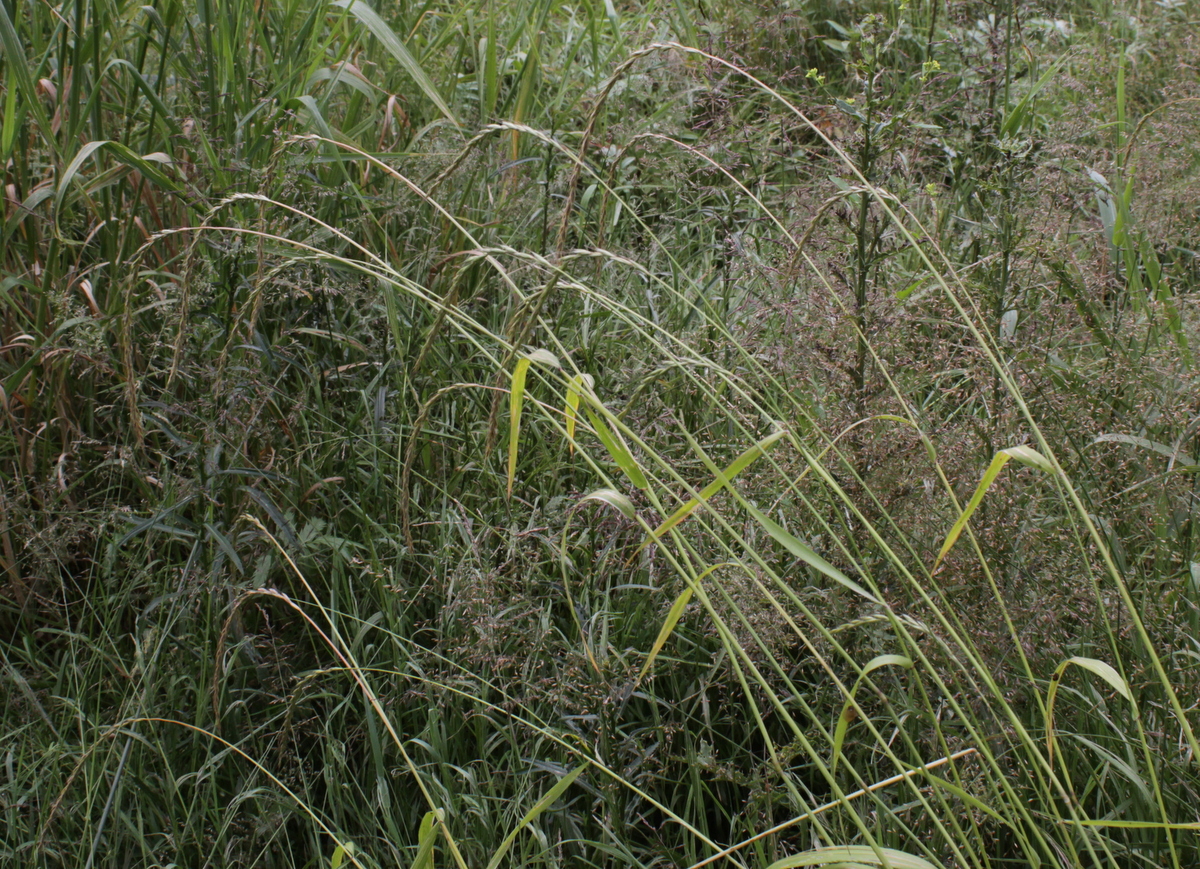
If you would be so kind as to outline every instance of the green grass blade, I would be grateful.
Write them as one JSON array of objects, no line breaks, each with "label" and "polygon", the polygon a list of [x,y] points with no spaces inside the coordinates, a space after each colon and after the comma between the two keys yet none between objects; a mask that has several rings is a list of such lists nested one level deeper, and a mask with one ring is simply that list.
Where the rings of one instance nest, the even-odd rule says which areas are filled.
[{"label": "green grass blade", "polygon": [[975,492],[967,506],[948,534],[931,570],[935,573],[943,559],[960,536],[970,518],[982,502],[987,492],[1003,468],[1010,459],[1016,459],[1022,463],[1053,474],[1053,467],[1041,454],[1029,447],[1019,446],[1000,451],[994,457],[977,487]]},{"label": "green grass blade", "polygon": [[697,507],[706,502],[729,484],[736,475],[762,456],[787,433],[783,431],[778,431],[760,441],[745,451],[712,481],[701,490],[698,497],[690,499],[682,505],[644,540],[639,549],[656,542],[665,534],[685,520]]},{"label": "green grass blade", "polygon": [[140,155],[118,142],[100,140],[87,143],[82,147],[62,173],[56,190],[54,206],[56,217],[60,211],[66,196],[86,160],[102,153],[108,153],[126,166],[139,172],[150,181],[167,190],[177,190],[177,185],[162,172],[160,165],[171,162],[167,155],[160,153]]},{"label": "green grass blade", "polygon": [[425,71],[390,26],[363,0],[333,0],[332,5],[347,10],[359,20],[380,42],[384,47],[398,62],[441,113],[457,127],[461,125]]},{"label": "green grass blade", "polygon": [[881,601],[873,594],[823,558],[808,546],[768,517],[756,507],[745,500],[739,499],[740,503],[771,537],[781,544],[793,555],[831,579],[857,594],[874,603],[882,605]]},{"label": "green grass blade", "polygon": [[1064,53],[1050,66],[1029,91],[1006,116],[1001,127],[1001,137],[1008,137],[1016,135],[1025,121],[1030,115],[1030,110],[1033,102],[1041,91],[1065,64],[1069,57],[1069,53]]},{"label": "green grass blade", "polygon": [[590,764],[585,762],[557,782],[529,811],[503,841],[494,853],[486,869],[496,869],[520,832],[556,801]]},{"label": "green grass blade", "polygon": [[1139,447],[1157,453],[1181,464],[1188,466],[1195,465],[1196,461],[1193,457],[1186,453],[1181,452],[1177,447],[1170,446],[1145,438],[1118,433],[1105,433],[1096,436],[1092,443],[1119,443]]},{"label": "green grass blade", "polygon": [[568,383],[565,406],[566,434],[568,441],[569,454],[574,454],[575,442],[574,438],[577,425],[578,411],[582,389],[592,389],[594,385],[594,379],[588,374],[581,374],[571,377]]},{"label": "green grass blade", "polygon": [[1047,750],[1049,762],[1052,767],[1056,743],[1054,722],[1055,704],[1059,685],[1067,669],[1072,665],[1078,666],[1100,677],[1130,703],[1134,702],[1133,696],[1124,678],[1108,663],[1092,658],[1075,656],[1064,661],[1057,667],[1051,679],[1047,693],[1046,715],[1047,723]]},{"label": "green grass blade", "polygon": [[822,866],[851,863],[888,867],[892,869],[937,869],[929,861],[897,850],[885,848],[874,849],[866,846],[836,846],[817,849],[782,859],[771,864],[769,869],[795,869],[795,867]]},{"label": "green grass blade", "polygon": [[520,422],[528,370],[532,361],[529,357],[522,357],[516,364],[513,376],[510,395],[510,417],[507,474],[507,495],[511,498],[513,487],[517,460],[520,429]]},{"label": "green grass blade", "polygon": [[884,654],[876,657],[867,664],[855,682],[848,697],[845,701],[835,726],[832,746],[830,766],[831,771],[836,771],[846,733],[855,716],[854,699],[863,680],[873,671],[885,666],[899,666],[910,670],[913,666],[913,662],[909,657],[893,654]]},{"label": "green grass blade", "polygon": [[[51,132],[51,125],[42,105],[41,99],[35,87],[31,72],[32,66],[27,64],[24,51],[19,37],[5,5],[0,3],[0,46],[4,48],[6,75],[15,79],[15,86],[11,80],[6,83],[7,99],[12,104],[15,120],[15,103],[12,92],[17,89],[23,97],[23,107],[32,112],[34,119],[46,142],[57,152],[58,148],[56,139]],[[10,131],[10,127],[6,124],[4,136],[6,142],[15,135],[15,127]]]},{"label": "green grass blade", "polygon": [[330,860],[331,869],[340,869],[347,857],[353,857],[355,850],[354,846],[348,842],[343,843],[339,842],[335,848]]},{"label": "green grass blade", "polygon": [[1152,822],[1120,820],[1102,820],[1084,819],[1076,822],[1065,820],[1060,821],[1063,825],[1076,823],[1081,826],[1088,827],[1136,829],[1190,830],[1188,831],[1200,831],[1200,822],[1190,823],[1174,823]]},{"label": "green grass blade", "polygon": [[418,850],[410,869],[435,869],[435,863],[433,851],[436,839],[439,817],[437,812],[429,811],[424,816],[419,827],[418,840]]},{"label": "green grass blade", "polygon": [[611,430],[603,420],[589,408],[585,407],[585,411],[595,432],[609,454],[634,485],[638,488],[644,490],[650,487],[647,478],[618,434]]},{"label": "green grass blade", "polygon": [[708,568],[695,578],[695,584],[689,584],[680,594],[671,607],[647,658],[634,684],[639,684],[651,668],[655,659],[662,649],[679,621],[693,594],[697,585],[716,569],[729,564],[718,564]]}]

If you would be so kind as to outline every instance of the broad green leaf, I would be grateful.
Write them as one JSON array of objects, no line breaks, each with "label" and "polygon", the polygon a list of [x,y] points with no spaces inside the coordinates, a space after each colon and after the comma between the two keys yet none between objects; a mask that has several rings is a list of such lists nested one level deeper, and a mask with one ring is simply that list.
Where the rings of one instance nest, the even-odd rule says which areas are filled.
[{"label": "broad green leaf", "polygon": [[349,842],[345,842],[337,845],[331,857],[331,869],[339,869],[347,857],[353,858],[355,850],[353,844]]},{"label": "broad green leaf", "polygon": [[706,502],[730,483],[735,476],[767,452],[766,451],[785,435],[786,431],[777,431],[746,450],[712,481],[701,490],[698,497],[690,499],[682,505],[644,540],[639,549],[658,541],[665,534],[686,519],[697,507]]},{"label": "broad green leaf", "polygon": [[529,811],[508,835],[493,854],[486,869],[496,869],[522,829],[523,829],[554,803],[590,764],[585,762],[557,782]]},{"label": "broad green leaf", "polygon": [[1108,663],[1092,658],[1076,656],[1063,661],[1058,667],[1051,678],[1047,694],[1047,740],[1048,762],[1053,765],[1055,746],[1055,734],[1054,721],[1055,703],[1059,685],[1067,669],[1072,665],[1078,666],[1100,677],[1130,703],[1134,702],[1133,696],[1124,678]]},{"label": "broad green leaf", "polygon": [[770,865],[769,869],[794,869],[794,867],[823,866],[833,864],[857,863],[872,866],[889,866],[893,869],[937,869],[934,865],[922,858],[903,852],[886,848],[873,849],[866,846],[834,846],[820,848],[782,859]]},{"label": "broad green leaf", "polygon": [[635,508],[629,498],[623,494],[611,489],[599,489],[583,497],[580,502],[591,500],[599,501],[615,508],[630,520],[636,520]]},{"label": "broad green leaf", "polygon": [[453,113],[440,94],[430,78],[397,35],[377,13],[363,0],[333,0],[332,5],[350,12],[377,38],[384,47],[400,64],[419,87],[434,104],[456,127],[460,125]]},{"label": "broad green leaf", "polygon": [[983,476],[973,496],[962,514],[951,529],[933,565],[932,572],[936,572],[943,559],[957,540],[1000,472],[1010,459],[1015,459],[1022,463],[1053,474],[1053,465],[1043,456],[1028,446],[1018,446],[1003,450],[997,453]]},{"label": "broad green leaf", "polygon": [[507,495],[511,498],[513,487],[518,451],[520,423],[527,373],[532,361],[529,357],[524,357],[517,361],[513,376],[510,395],[510,423],[508,457],[507,474]]},{"label": "broad green leaf", "polygon": [[130,168],[138,171],[148,180],[165,189],[175,190],[177,186],[161,171],[160,164],[172,162],[168,156],[159,152],[141,156],[121,143],[103,140],[87,142],[79,151],[64,170],[58,181],[54,206],[56,217],[73,182],[79,174],[83,164],[95,155],[105,152]]},{"label": "broad green leaf", "polygon": [[831,771],[836,771],[842,747],[846,733],[855,713],[853,701],[862,682],[872,671],[884,666],[899,666],[910,670],[913,666],[912,660],[904,656],[892,654],[884,654],[874,658],[864,667],[862,672],[856,680],[849,695],[845,701],[835,727],[832,746],[830,767]]},{"label": "broad green leaf", "polygon": [[418,842],[418,850],[410,869],[435,869],[433,850],[436,841],[437,825],[441,819],[438,811],[430,811],[425,814],[419,827]]},{"label": "broad green leaf", "polygon": [[782,545],[792,554],[823,574],[857,594],[874,603],[882,605],[881,601],[869,591],[848,577],[844,573],[824,559],[808,546],[762,512],[756,507],[743,499],[739,498],[740,503],[761,526],[767,531],[770,536]]},{"label": "broad green leaf", "polygon": [[628,448],[619,434],[613,431],[589,408],[585,407],[585,411],[598,437],[612,458],[636,487],[645,490],[649,485],[644,473],[637,464]]}]

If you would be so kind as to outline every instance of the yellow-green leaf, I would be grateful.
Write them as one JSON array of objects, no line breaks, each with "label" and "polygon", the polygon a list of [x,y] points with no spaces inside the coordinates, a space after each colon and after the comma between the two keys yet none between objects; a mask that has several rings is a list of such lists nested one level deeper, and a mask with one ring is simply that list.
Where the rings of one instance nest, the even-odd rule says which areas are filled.
[{"label": "yellow-green leaf", "polygon": [[848,697],[845,701],[835,727],[832,746],[830,767],[832,772],[836,770],[845,736],[855,711],[853,701],[864,678],[876,669],[885,666],[899,666],[909,670],[914,666],[911,659],[904,656],[892,654],[884,654],[874,658],[864,667],[862,672],[855,682]]},{"label": "yellow-green leaf", "polygon": [[575,446],[574,438],[576,427],[578,411],[582,389],[592,390],[595,382],[590,374],[579,374],[572,377],[568,382],[565,411],[566,423],[566,433],[568,441],[569,453],[573,454]]},{"label": "yellow-green leaf", "polygon": [[509,834],[496,850],[488,864],[488,869],[496,869],[521,830],[534,820],[539,815],[553,804],[590,764],[585,762],[557,782],[529,811]]},{"label": "yellow-green leaf", "polygon": [[935,561],[932,569],[935,573],[943,559],[957,540],[1000,472],[1010,459],[1015,459],[1022,463],[1053,474],[1053,465],[1043,456],[1028,446],[1019,446],[1000,451],[996,454],[982,478],[967,506],[950,531]]},{"label": "yellow-green leaf", "polygon": [[353,844],[349,842],[340,843],[336,846],[332,855],[330,864],[332,869],[339,869],[347,857],[353,858],[354,850]]},{"label": "yellow-green leaf", "polygon": [[885,848],[874,849],[867,846],[835,846],[816,849],[782,859],[770,865],[769,869],[795,869],[795,867],[822,866],[841,863],[855,863],[876,866],[889,866],[893,869],[937,869],[929,861],[901,851]]},{"label": "yellow-green leaf", "polygon": [[507,494],[510,498],[513,488],[518,450],[520,427],[520,421],[527,373],[532,361],[526,356],[517,361],[513,376],[510,395],[510,422],[507,479]]},{"label": "yellow-green leaf", "polygon": [[592,412],[590,408],[585,407],[585,411],[598,437],[612,458],[636,487],[643,490],[647,489],[649,484],[642,470],[637,464],[628,448],[619,434],[610,429],[599,416]]},{"label": "yellow-green leaf", "polygon": [[1068,667],[1074,665],[1082,668],[1100,677],[1118,692],[1123,698],[1132,703],[1134,699],[1127,683],[1115,668],[1103,661],[1086,657],[1076,656],[1063,661],[1058,667],[1051,678],[1047,694],[1047,739],[1048,761],[1052,766],[1055,748],[1054,712],[1057,693],[1060,682]]},{"label": "yellow-green leaf", "polygon": [[666,643],[681,617],[694,592],[696,586],[717,568],[728,564],[712,565],[697,577],[694,584],[689,584],[678,596],[670,609],[648,656],[634,684],[639,683],[649,671],[654,661]]},{"label": "yellow-green leaf", "polygon": [[768,436],[745,451],[700,491],[698,497],[690,499],[681,506],[657,528],[653,531],[641,545],[639,549],[658,541],[662,536],[682,522],[699,506],[707,501],[730,483],[735,476],[766,453],[768,449],[784,436],[787,432],[780,430]]},{"label": "yellow-green leaf", "polygon": [[418,840],[418,850],[410,869],[436,869],[433,855],[433,848],[436,841],[437,824],[440,819],[438,811],[430,811],[425,814],[419,827]]}]

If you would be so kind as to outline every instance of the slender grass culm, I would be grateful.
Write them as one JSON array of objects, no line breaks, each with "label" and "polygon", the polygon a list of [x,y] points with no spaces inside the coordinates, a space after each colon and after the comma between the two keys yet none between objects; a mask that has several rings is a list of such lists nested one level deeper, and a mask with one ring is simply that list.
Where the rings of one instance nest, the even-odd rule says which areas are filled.
[{"label": "slender grass culm", "polygon": [[1187,70],[1196,17],[1187,3],[803,0],[785,4],[499,0],[435,3],[76,0],[59,6],[0,1],[0,415],[0,863],[26,866],[369,867],[882,867],[886,869],[1187,869],[1200,863],[1200,568],[1195,523],[1200,426],[1195,365],[1200,82]]}]

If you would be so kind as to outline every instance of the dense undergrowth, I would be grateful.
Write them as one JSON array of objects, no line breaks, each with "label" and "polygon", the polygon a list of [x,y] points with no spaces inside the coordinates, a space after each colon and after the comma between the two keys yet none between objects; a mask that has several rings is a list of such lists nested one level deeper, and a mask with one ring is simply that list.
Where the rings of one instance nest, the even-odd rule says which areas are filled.
[{"label": "dense undergrowth", "polygon": [[9,866],[588,866],[1193,867],[1199,862],[1200,578],[1197,544],[1200,89],[1196,8],[1187,2],[613,2],[522,0],[368,6],[343,0],[2,3],[0,361],[0,858]]}]

